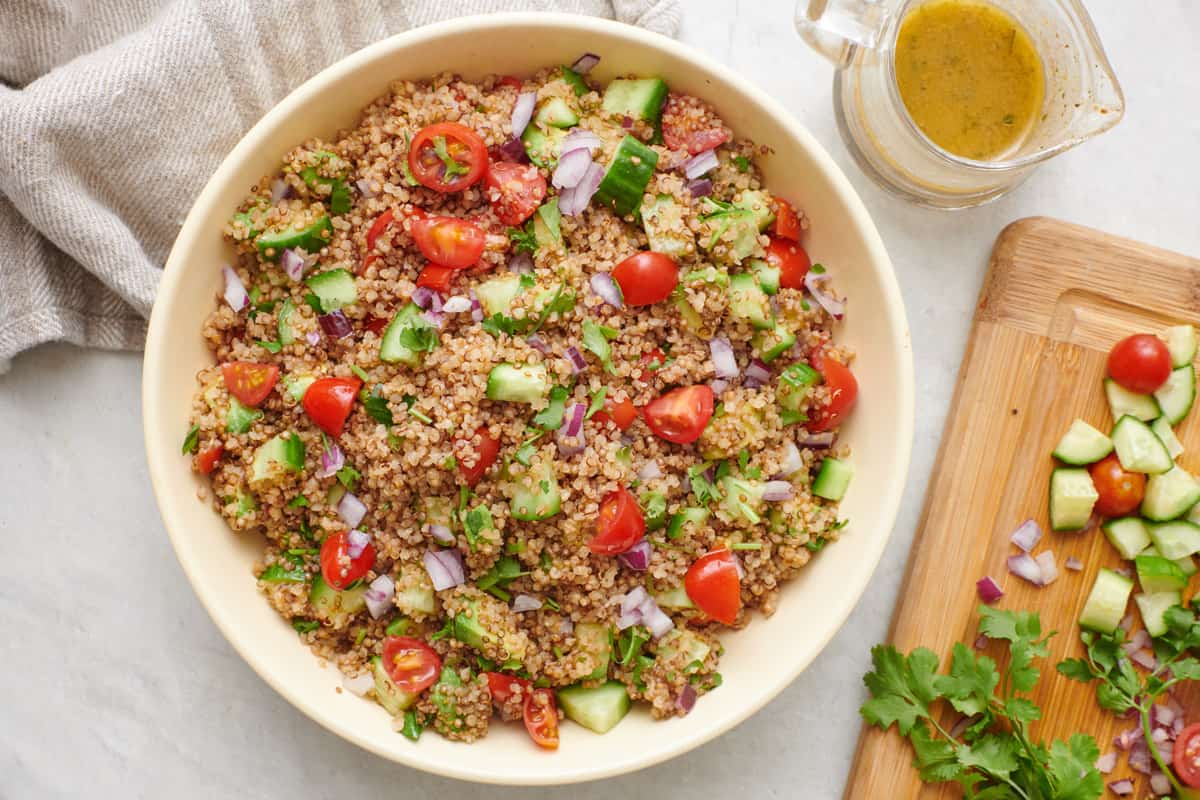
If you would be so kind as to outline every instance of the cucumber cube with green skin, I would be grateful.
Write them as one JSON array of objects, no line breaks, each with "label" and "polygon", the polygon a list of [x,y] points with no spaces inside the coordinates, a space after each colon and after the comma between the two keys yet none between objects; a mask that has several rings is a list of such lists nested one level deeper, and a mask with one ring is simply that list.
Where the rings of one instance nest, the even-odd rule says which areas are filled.
[{"label": "cucumber cube with green skin", "polygon": [[307,375],[300,375],[296,376],[285,376],[284,381],[285,390],[298,404],[302,401],[304,396],[308,389],[316,380],[315,376]]},{"label": "cucumber cube with green skin", "polygon": [[1200,551],[1200,526],[1185,520],[1176,520],[1149,526],[1149,532],[1155,547],[1162,556],[1173,561],[1187,557]]},{"label": "cucumber cube with green skin", "polygon": [[1193,325],[1181,325],[1168,328],[1163,335],[1174,369],[1192,364],[1196,356],[1198,345],[1197,331]]},{"label": "cucumber cube with green skin", "polygon": [[772,329],[775,325],[768,297],[762,290],[756,277],[747,273],[739,273],[730,277],[729,295],[730,299],[729,308],[731,316],[748,322],[758,330]]},{"label": "cucumber cube with green skin", "polygon": [[1109,569],[1101,569],[1081,613],[1079,621],[1080,626],[1104,634],[1112,633],[1116,629],[1124,615],[1133,586],[1133,581]]},{"label": "cucumber cube with green skin", "polygon": [[400,689],[391,679],[383,665],[382,659],[378,655],[371,658],[373,676],[375,683],[375,694],[377,702],[394,717],[401,714],[415,703],[419,695],[406,692]]},{"label": "cucumber cube with green skin", "polygon": [[709,510],[699,507],[687,507],[671,517],[667,529],[667,538],[676,539],[689,532],[689,527],[694,532],[700,532],[707,523],[709,516]]},{"label": "cucumber cube with green skin", "polygon": [[678,260],[695,250],[695,237],[686,224],[683,206],[675,202],[671,195],[661,193],[649,204],[642,207],[642,220],[651,250],[668,255]]},{"label": "cucumber cube with green skin", "polygon": [[[1183,572],[1185,576],[1189,577],[1197,572],[1198,568],[1190,555],[1181,558],[1172,560]],[[1138,555],[1158,557],[1162,555],[1155,546],[1152,544]]]},{"label": "cucumber cube with green skin", "polygon": [[1167,591],[1179,591],[1187,586],[1187,576],[1177,563],[1161,556],[1150,556],[1140,555],[1135,558],[1135,563],[1139,583],[1144,592],[1152,594]]},{"label": "cucumber cube with green skin", "polygon": [[304,444],[296,434],[288,432],[277,435],[258,447],[253,457],[249,482],[252,488],[265,484],[279,478],[287,472],[301,472],[304,466],[305,452]]},{"label": "cucumber cube with green skin", "polygon": [[1190,363],[1172,371],[1165,384],[1154,392],[1154,397],[1165,418],[1173,425],[1182,421],[1189,413],[1194,403],[1196,388],[1195,369]]},{"label": "cucumber cube with green skin", "polygon": [[595,199],[621,217],[633,214],[639,207],[647,185],[654,172],[658,159],[658,153],[628,133],[619,144],[595,195]]},{"label": "cucumber cube with green skin", "polygon": [[610,82],[606,88],[601,103],[601,111],[617,119],[627,116],[656,124],[661,117],[662,109],[667,97],[668,89],[667,84],[659,78],[624,79],[620,78]]},{"label": "cucumber cube with green skin", "polygon": [[775,216],[772,199],[767,192],[755,190],[743,190],[733,204],[737,207],[748,211],[752,214],[759,232],[765,231],[775,220]]},{"label": "cucumber cube with green skin", "polygon": [[326,582],[320,573],[314,576],[309,596],[309,602],[316,616],[329,623],[335,628],[343,628],[352,616],[366,608],[365,597],[368,586],[363,582],[341,591],[333,588]]},{"label": "cucumber cube with green skin", "polygon": [[1183,445],[1179,440],[1169,422],[1165,417],[1160,417],[1151,424],[1151,429],[1167,449],[1168,453],[1172,459],[1177,459],[1184,451]]},{"label": "cucumber cube with green skin", "polygon": [[821,374],[809,365],[799,362],[789,366],[782,371],[776,383],[776,401],[779,407],[782,424],[788,425],[807,421],[808,417],[803,411],[803,402],[808,396],[810,389],[821,381]]},{"label": "cucumber cube with green skin", "polygon": [[684,586],[681,584],[662,593],[652,595],[661,609],[676,609],[681,610],[694,608],[694,603],[687,594]]},{"label": "cucumber cube with green skin", "polygon": [[540,364],[524,365],[519,367],[508,363],[503,363],[493,367],[489,374],[486,391],[487,399],[531,404],[546,396],[549,389],[549,381],[545,365]]},{"label": "cucumber cube with green skin", "polygon": [[1141,508],[1142,516],[1153,521],[1164,521],[1174,519],[1184,515],[1200,501],[1200,482],[1187,471],[1177,466],[1165,472],[1149,476]]},{"label": "cucumber cube with green skin", "polygon": [[229,407],[226,417],[226,431],[235,434],[239,434],[247,432],[255,421],[264,418],[264,412],[259,409],[245,406],[235,397],[231,396]]},{"label": "cucumber cube with green skin", "polygon": [[674,295],[674,304],[679,313],[684,324],[688,331],[697,336],[704,337],[708,331],[703,319],[697,311],[688,300],[686,294],[677,290]]},{"label": "cucumber cube with green skin", "polygon": [[527,156],[534,165],[546,169],[552,169],[556,166],[562,143],[567,134],[566,130],[558,128],[551,128],[543,129],[534,124],[530,124],[525,129],[521,137]]},{"label": "cucumber cube with green skin", "polygon": [[410,302],[398,312],[385,330],[380,346],[380,360],[390,363],[402,363],[412,367],[417,367],[421,364],[425,350],[415,349],[409,346],[412,338],[429,338],[435,348],[440,342],[440,336],[436,328],[423,317],[423,313],[417,305]]},{"label": "cucumber cube with green skin", "polygon": [[1106,521],[1102,526],[1103,532],[1117,551],[1126,559],[1133,559],[1151,543],[1151,538],[1146,525],[1139,517],[1126,517]]},{"label": "cucumber cube with green skin", "polygon": [[1106,395],[1114,422],[1127,415],[1132,416],[1144,421],[1150,421],[1160,416],[1160,410],[1153,396],[1134,393],[1122,387],[1109,377],[1104,382]]},{"label": "cucumber cube with green skin", "polygon": [[453,617],[452,634],[455,639],[483,653],[494,646],[506,653],[508,661],[518,665],[524,657],[527,639],[519,629],[513,614],[502,601],[489,595],[467,598],[465,610],[460,611]]},{"label": "cucumber cube with green skin", "polygon": [[355,279],[351,273],[344,269],[338,268],[313,275],[306,279],[305,283],[319,299],[323,312],[328,313],[345,306],[352,305],[357,302],[357,293]]},{"label": "cucumber cube with green skin", "polygon": [[566,101],[558,97],[550,97],[543,103],[534,116],[534,123],[544,127],[560,128],[564,129],[573,127],[579,123],[579,116]]},{"label": "cucumber cube with green skin", "polygon": [[511,514],[515,519],[523,521],[537,521],[546,519],[559,513],[561,509],[561,496],[556,476],[551,465],[543,462],[536,462],[526,473],[510,482],[509,486]]},{"label": "cucumber cube with green skin", "polygon": [[323,215],[301,228],[288,228],[281,231],[269,230],[258,235],[255,244],[261,256],[268,261],[278,261],[284,249],[299,248],[310,254],[317,253],[328,244],[326,233],[332,231],[332,225],[328,215]]},{"label": "cucumber cube with green skin", "polygon": [[720,506],[730,520],[742,520],[753,526],[762,522],[759,513],[763,502],[762,497],[765,490],[763,482],[728,475],[721,479],[723,497]]},{"label": "cucumber cube with green skin", "polygon": [[476,293],[485,316],[490,317],[497,314],[506,315],[510,313],[514,301],[524,290],[520,274],[511,273],[487,280],[476,287]]},{"label": "cucumber cube with green skin", "polygon": [[1113,429],[1111,437],[1114,449],[1122,467],[1125,471],[1152,474],[1165,472],[1173,466],[1173,462],[1165,446],[1146,423],[1130,415],[1120,417]]},{"label": "cucumber cube with green skin", "polygon": [[295,333],[291,323],[291,318],[295,311],[295,305],[290,297],[284,299],[277,316],[278,342],[284,346],[292,344],[295,340]]},{"label": "cucumber cube with green skin", "polygon": [[1052,472],[1049,489],[1049,513],[1052,530],[1079,530],[1086,526],[1099,495],[1095,488],[1088,470],[1083,468],[1058,468]]},{"label": "cucumber cube with green skin", "polygon": [[631,704],[624,684],[616,681],[610,681],[598,687],[590,688],[579,686],[567,687],[556,692],[556,698],[566,717],[580,725],[598,734],[606,733],[618,724],[629,711]]},{"label": "cucumber cube with green skin", "polygon": [[680,661],[687,665],[696,662],[704,663],[711,651],[711,647],[705,640],[695,633],[687,629],[676,627],[662,637],[659,641],[657,649],[657,656],[661,659],[673,659],[678,655]]},{"label": "cucumber cube with green skin", "polygon": [[1111,439],[1082,419],[1075,419],[1052,453],[1054,457],[1065,463],[1073,465],[1087,465],[1100,460],[1109,454],[1114,447]]},{"label": "cucumber cube with green skin", "polygon": [[561,232],[561,213],[558,207],[558,198],[552,198],[538,208],[533,219],[533,233],[539,247],[548,250],[558,249],[562,247],[563,243]]},{"label": "cucumber cube with green skin", "polygon": [[435,596],[431,581],[423,567],[415,564],[406,564],[401,566],[395,582],[396,586],[394,603],[399,611],[407,616],[419,618],[433,615],[435,611]]},{"label": "cucumber cube with green skin", "polygon": [[752,346],[765,363],[770,363],[783,354],[789,351],[794,345],[796,340],[795,335],[776,320],[775,326],[768,330],[761,330],[755,333],[751,342]]},{"label": "cucumber cube with green skin", "polygon": [[780,289],[781,270],[760,259],[752,259],[748,264],[749,269],[755,273],[764,292],[769,295],[776,295]]},{"label": "cucumber cube with green skin", "polygon": [[581,622],[575,626],[574,634],[582,655],[588,663],[594,665],[593,669],[582,679],[588,681],[606,680],[612,649],[612,632],[609,626],[597,623]]},{"label": "cucumber cube with green skin", "polygon": [[1181,591],[1166,591],[1164,592],[1139,594],[1134,598],[1140,612],[1146,632],[1152,637],[1157,637],[1166,633],[1168,627],[1165,621],[1165,612],[1173,606],[1182,605]]},{"label": "cucumber cube with green skin", "polygon": [[853,469],[851,465],[843,461],[829,457],[826,457],[823,461],[817,476],[812,485],[812,494],[835,502],[843,499],[853,475]]}]

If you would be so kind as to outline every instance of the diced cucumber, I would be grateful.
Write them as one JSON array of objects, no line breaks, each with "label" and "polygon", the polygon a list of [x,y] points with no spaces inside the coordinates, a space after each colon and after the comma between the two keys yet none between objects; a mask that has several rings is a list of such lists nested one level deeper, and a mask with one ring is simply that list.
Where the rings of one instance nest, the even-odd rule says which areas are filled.
[{"label": "diced cucumber", "polygon": [[588,662],[595,665],[594,669],[583,679],[587,680],[603,680],[607,678],[612,646],[612,632],[608,625],[586,622],[581,622],[575,626],[574,633],[582,655]]},{"label": "diced cucumber", "polygon": [[434,496],[425,496],[420,499],[419,504],[421,508],[421,519],[423,524],[439,525],[453,528],[455,515],[454,503],[450,498]]},{"label": "diced cucumber", "polygon": [[314,576],[309,596],[309,602],[318,617],[329,622],[335,627],[343,627],[350,617],[365,608],[365,595],[368,587],[365,582],[360,582],[351,588],[339,591],[330,586],[320,573]]},{"label": "diced cucumber", "polygon": [[253,457],[249,482],[252,488],[276,479],[289,471],[298,472],[303,470],[305,455],[305,448],[303,443],[295,433],[278,434],[259,446]]},{"label": "diced cucumber", "polygon": [[328,313],[345,306],[354,304],[357,300],[357,294],[354,275],[344,269],[338,268],[313,275],[306,279],[305,283],[319,299],[323,312]]},{"label": "diced cucumber", "polygon": [[579,73],[567,66],[564,65],[560,67],[560,78],[565,82],[572,87],[576,96],[581,96],[588,93],[591,90],[584,79]]},{"label": "diced cucumber", "polygon": [[685,223],[683,207],[674,201],[670,195],[660,193],[653,202],[642,208],[642,219],[651,250],[668,255],[678,260],[695,249],[695,237]]},{"label": "diced cucumber", "polygon": [[1099,495],[1087,470],[1083,468],[1057,468],[1052,472],[1049,490],[1049,513],[1052,530],[1079,530],[1086,526]]},{"label": "diced cucumber", "polygon": [[1167,631],[1167,625],[1164,618],[1165,612],[1172,607],[1183,604],[1180,591],[1163,591],[1165,592],[1138,594],[1134,598],[1140,612],[1146,632],[1152,637],[1159,637]]},{"label": "diced cucumber", "polygon": [[761,520],[759,514],[762,504],[762,497],[765,490],[763,482],[727,475],[721,479],[722,497],[720,507],[730,519],[740,519],[757,526]]},{"label": "diced cucumber", "polygon": [[1147,526],[1154,545],[1162,557],[1172,560],[1182,559],[1200,551],[1200,526],[1184,520],[1178,520],[1169,522]]},{"label": "diced cucumber", "polygon": [[658,153],[628,133],[619,144],[596,193],[595,198],[601,203],[612,209],[617,215],[623,217],[636,211],[640,205],[644,193],[658,161]]},{"label": "diced cucumber", "polygon": [[[1199,571],[1191,555],[1172,560],[1183,572],[1185,576],[1189,577]],[[1153,544],[1144,550],[1138,555],[1147,556],[1161,556],[1161,554]]]},{"label": "diced cucumber", "polygon": [[1053,452],[1053,456],[1066,464],[1077,465],[1086,465],[1096,462],[1108,455],[1113,449],[1112,439],[1081,419],[1075,419]]},{"label": "diced cucumber", "polygon": [[691,599],[687,594],[684,585],[681,584],[673,588],[658,594],[653,594],[655,601],[660,608],[665,609],[676,609],[678,610],[694,608],[694,604]]},{"label": "diced cucumber", "polygon": [[776,385],[776,401],[779,407],[781,421],[785,425],[808,421],[808,417],[802,410],[803,402],[807,398],[810,389],[821,381],[821,374],[809,365],[802,362],[798,362],[787,367],[781,372]]},{"label": "diced cucumber", "polygon": [[302,228],[288,228],[281,231],[268,229],[256,238],[255,244],[263,258],[269,261],[278,261],[284,249],[299,248],[310,254],[315,254],[327,245],[326,232],[331,232],[332,226],[330,219],[327,215],[323,215]]},{"label": "diced cucumber", "polygon": [[729,308],[731,316],[749,322],[755,329],[764,330],[773,328],[775,324],[768,296],[761,288],[756,277],[748,273],[740,273],[730,276],[729,297]]},{"label": "diced cucumber", "polygon": [[606,733],[618,724],[628,712],[631,705],[629,697],[624,685],[616,681],[610,681],[598,687],[588,688],[580,686],[571,686],[556,691],[557,700],[567,718],[599,734]]},{"label": "diced cucumber", "polygon": [[1121,555],[1125,559],[1133,559],[1146,549],[1152,540],[1143,520],[1137,517],[1125,517],[1106,521],[1101,528],[1112,545]]},{"label": "diced cucumber", "polygon": [[522,293],[521,275],[512,273],[487,280],[476,287],[476,293],[485,316],[490,317],[497,314],[506,315],[510,312],[513,301]]},{"label": "diced cucumber", "polygon": [[1112,432],[1112,442],[1121,465],[1126,471],[1152,474],[1166,472],[1172,468],[1173,462],[1167,449],[1146,423],[1131,416],[1127,415],[1120,418]]},{"label": "diced cucumber", "polygon": [[1185,514],[1200,501],[1200,482],[1188,472],[1179,467],[1175,467],[1161,474],[1152,475],[1148,478],[1141,508],[1141,515],[1152,521],[1172,520]]},{"label": "diced cucumber", "polygon": [[231,396],[229,407],[226,417],[226,431],[235,434],[239,434],[247,432],[254,422],[264,417],[264,412],[257,408],[245,406],[235,397]]},{"label": "diced cucumber", "polygon": [[1135,562],[1139,583],[1143,591],[1150,594],[1168,591],[1180,591],[1186,586],[1188,577],[1180,566],[1173,561],[1161,556],[1155,556],[1137,555]]},{"label": "diced cucumber", "polygon": [[667,85],[661,78],[644,78],[640,79],[615,79],[609,83],[605,90],[600,109],[607,114],[619,119],[628,116],[656,124],[660,118],[668,91]]},{"label": "diced cucumber", "polygon": [[538,208],[533,220],[533,228],[534,236],[540,248],[548,250],[560,249],[563,244],[561,232],[561,215],[558,205],[558,198],[556,197],[544,203]]},{"label": "diced cucumber", "polygon": [[1198,344],[1197,331],[1193,325],[1181,325],[1168,328],[1163,334],[1172,363],[1175,368],[1191,365],[1196,357]]},{"label": "diced cucumber", "polygon": [[704,321],[697,310],[689,302],[685,293],[677,289],[673,295],[675,307],[679,312],[685,327],[694,335],[703,337],[708,332]]},{"label": "diced cucumber", "polygon": [[687,507],[672,516],[668,524],[666,536],[670,539],[675,539],[685,534],[689,525],[697,532],[701,531],[706,524],[710,514],[707,509],[699,507]]},{"label": "diced cucumber", "polygon": [[400,567],[400,572],[396,580],[396,589],[394,603],[399,611],[408,616],[420,617],[435,614],[435,597],[433,587],[426,571],[417,564],[405,564]]},{"label": "diced cucumber", "polygon": [[435,348],[440,341],[440,337],[436,327],[426,320],[419,306],[410,302],[397,313],[386,329],[380,344],[380,360],[391,363],[402,363],[414,367],[420,366],[425,350],[415,349],[409,346],[414,343],[414,339],[429,339]]},{"label": "diced cucumber", "polygon": [[534,116],[534,123],[543,127],[564,128],[571,128],[579,123],[579,116],[564,99],[556,97],[550,97],[543,103]]},{"label": "diced cucumber", "polygon": [[840,501],[844,497],[853,474],[853,467],[846,462],[827,456],[823,461],[817,476],[812,485],[812,494],[833,501]]},{"label": "diced cucumber", "polygon": [[301,402],[308,389],[317,379],[311,375],[299,375],[297,376],[288,376],[284,378],[284,382],[285,388],[289,395],[297,402]]},{"label": "diced cucumber", "polygon": [[673,659],[678,655],[680,661],[686,664],[705,661],[711,651],[711,646],[702,638],[691,630],[677,627],[673,629],[659,640],[657,651],[658,658],[667,659]]},{"label": "diced cucumber", "polygon": [[1174,369],[1163,386],[1154,393],[1154,397],[1165,418],[1173,425],[1183,420],[1190,411],[1194,403],[1196,388],[1195,369],[1190,363],[1184,366]]},{"label": "diced cucumber", "polygon": [[765,191],[745,190],[740,193],[739,199],[734,202],[734,206],[751,212],[759,232],[765,231],[775,220],[775,214],[772,208],[772,199]]},{"label": "diced cucumber", "polygon": [[510,506],[513,518],[523,521],[536,521],[546,519],[558,513],[561,509],[561,499],[556,475],[551,464],[536,461],[526,474],[510,484]]},{"label": "diced cucumber", "polygon": [[549,128],[544,130],[531,123],[525,129],[521,137],[526,153],[533,164],[541,168],[552,169],[556,165],[560,151],[562,142],[567,134],[566,130],[558,128]]},{"label": "diced cucumber", "polygon": [[295,305],[290,297],[284,299],[277,316],[277,322],[278,340],[280,344],[285,346],[292,344],[295,340],[295,333],[291,323],[291,319],[295,311]]},{"label": "diced cucumber", "polygon": [[759,234],[758,221],[754,211],[726,203],[722,203],[705,197],[701,204],[701,228],[699,236],[701,247],[712,252],[719,244],[724,243],[726,248],[722,253],[730,263],[738,263],[755,252],[759,245],[758,238]]},{"label": "diced cucumber", "polygon": [[375,694],[377,702],[393,716],[398,716],[415,703],[419,695],[406,692],[400,689],[391,679],[388,675],[379,656],[373,656],[371,660],[375,687]]},{"label": "diced cucumber", "polygon": [[1164,445],[1172,459],[1176,458],[1184,452],[1184,448],[1175,433],[1171,425],[1165,417],[1160,417],[1150,424],[1151,429]]},{"label": "diced cucumber", "polygon": [[1079,621],[1080,626],[1105,634],[1111,633],[1116,629],[1124,615],[1128,600],[1133,588],[1133,581],[1109,569],[1101,569],[1097,575],[1095,582],[1081,613]]},{"label": "diced cucumber", "polygon": [[504,363],[494,366],[488,376],[486,396],[492,400],[527,403],[531,404],[546,396],[549,389],[549,381],[545,366],[540,364],[528,364],[519,367],[508,363]]},{"label": "diced cucumber", "polygon": [[755,273],[764,292],[769,295],[776,295],[780,287],[781,270],[765,261],[760,259],[752,259],[747,266]]},{"label": "diced cucumber", "polygon": [[1144,421],[1150,421],[1161,415],[1158,405],[1153,396],[1133,393],[1122,387],[1109,377],[1103,382],[1112,417],[1116,422],[1123,416],[1132,416]]},{"label": "diced cucumber", "polygon": [[766,363],[770,363],[793,347],[796,340],[795,335],[777,319],[775,325],[768,330],[760,330],[753,335],[751,344],[762,360]]}]

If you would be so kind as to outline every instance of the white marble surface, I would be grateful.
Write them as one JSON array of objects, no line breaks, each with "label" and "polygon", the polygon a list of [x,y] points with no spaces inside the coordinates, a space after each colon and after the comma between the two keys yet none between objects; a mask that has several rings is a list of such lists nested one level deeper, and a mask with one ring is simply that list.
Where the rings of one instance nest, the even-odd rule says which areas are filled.
[{"label": "white marble surface", "polygon": [[1200,254],[1200,6],[1191,0],[1157,0],[1136,11],[1122,0],[1092,0],[1089,5],[1128,97],[1128,116],[1114,131],[1050,163],[1012,195],[988,207],[952,215],[909,207],[879,191],[857,172],[836,134],[831,109],[831,70],[800,43],[790,28],[791,0],[684,0],[690,9],[681,37],[772,92],[806,123],[846,170],[877,222],[899,275],[913,331],[918,389],[916,441],[903,509],[875,585],[822,656],[773,704],[731,733],[674,762],[614,781],[562,790],[485,789],[423,774],[375,758],[314,725],[265,686],[221,638],[194,597],[173,557],[151,496],[141,445],[138,356],[50,346],[16,359],[12,372],[0,378],[0,618],[6,634],[0,641],[0,798],[101,797],[271,797],[538,798],[837,797],[840,793],[859,729],[857,713],[869,647],[884,636],[907,556],[991,242],[1006,222],[1032,214],[1054,215],[1192,254]]}]

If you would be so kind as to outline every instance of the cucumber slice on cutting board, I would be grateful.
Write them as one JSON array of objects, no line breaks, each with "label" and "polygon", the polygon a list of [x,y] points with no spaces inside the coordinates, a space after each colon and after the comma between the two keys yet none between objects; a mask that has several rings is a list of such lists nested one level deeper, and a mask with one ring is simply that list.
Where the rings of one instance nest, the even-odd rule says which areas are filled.
[{"label": "cucumber slice on cutting board", "polygon": [[1151,543],[1151,537],[1143,520],[1137,517],[1125,517],[1109,520],[1103,524],[1102,529],[1112,545],[1125,559],[1133,559],[1145,550]]},{"label": "cucumber slice on cutting board", "polygon": [[1163,473],[1171,469],[1174,465],[1168,450],[1161,440],[1146,423],[1127,414],[1119,419],[1112,432],[1113,445],[1122,467],[1127,471],[1149,474]]},{"label": "cucumber slice on cutting board", "polygon": [[1101,569],[1080,615],[1079,624],[1083,627],[1102,633],[1110,633],[1116,629],[1124,615],[1128,600],[1133,588],[1133,581],[1111,570]]},{"label": "cucumber slice on cutting board", "polygon": [[1141,507],[1142,516],[1153,521],[1163,521],[1175,519],[1185,514],[1200,501],[1200,481],[1178,466],[1166,472],[1150,476],[1147,481],[1145,495]]},{"label": "cucumber slice on cutting board", "polygon": [[1099,495],[1087,470],[1083,468],[1056,468],[1051,475],[1049,494],[1049,505],[1051,526],[1055,530],[1077,530],[1086,526]]},{"label": "cucumber slice on cutting board", "polygon": [[1165,418],[1173,425],[1183,420],[1191,410],[1195,397],[1195,371],[1193,365],[1189,364],[1173,370],[1164,385],[1154,393],[1154,397]]},{"label": "cucumber slice on cutting board", "polygon": [[1181,593],[1177,591],[1168,591],[1149,594],[1137,594],[1134,599],[1137,605],[1147,633],[1153,637],[1160,636],[1166,632],[1167,626],[1164,617],[1166,611],[1173,606],[1181,605],[1182,601]]},{"label": "cucumber slice on cutting board", "polygon": [[1184,451],[1183,445],[1175,434],[1171,425],[1165,417],[1160,417],[1151,424],[1151,429],[1164,445],[1166,447],[1169,454],[1173,459],[1178,458]]},{"label": "cucumber slice on cutting board", "polygon": [[1129,415],[1145,421],[1153,420],[1161,414],[1158,405],[1153,396],[1133,393],[1123,388],[1109,377],[1104,382],[1105,391],[1114,422],[1118,420],[1123,416]]},{"label": "cucumber slice on cutting board", "polygon": [[1067,464],[1080,466],[1097,462],[1109,454],[1113,448],[1113,441],[1100,431],[1081,419],[1075,419],[1053,452],[1054,457]]},{"label": "cucumber slice on cutting board", "polygon": [[1174,367],[1180,367],[1192,364],[1196,356],[1198,345],[1197,331],[1193,325],[1182,325],[1169,328],[1164,332],[1163,336]]}]

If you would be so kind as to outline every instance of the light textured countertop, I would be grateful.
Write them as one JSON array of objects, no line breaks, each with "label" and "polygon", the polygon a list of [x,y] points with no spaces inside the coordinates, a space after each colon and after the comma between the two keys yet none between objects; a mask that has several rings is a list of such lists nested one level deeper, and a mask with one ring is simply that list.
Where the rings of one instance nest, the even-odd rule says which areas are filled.
[{"label": "light textured countertop", "polygon": [[844,628],[809,669],[770,706],[722,738],[671,762],[621,779],[562,790],[485,789],[420,773],[373,757],[312,723],[267,687],[225,643],[191,592],[168,544],[149,487],[141,444],[140,359],[137,355],[85,352],[57,344],[17,358],[10,374],[0,378],[0,618],[6,634],[0,642],[0,798],[66,797],[278,797],[407,798],[613,798],[776,797],[833,798],[839,796],[859,731],[857,712],[869,647],[884,636],[907,557],[991,243],[1005,224],[1021,216],[1053,215],[1183,252],[1200,255],[1200,7],[1191,0],[1155,0],[1152,13],[1115,0],[1088,3],[1127,97],[1128,115],[1115,130],[1045,165],[1022,188],[991,206],[955,214],[920,210],[885,195],[858,173],[837,135],[831,110],[829,66],[807,50],[791,30],[792,0],[683,0],[689,9],[681,37],[771,92],[801,118],[847,172],[879,226],[901,282],[913,335],[918,388],[915,448],[900,519],[875,581]]}]

